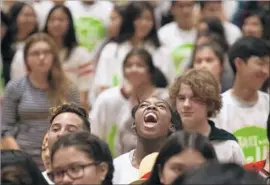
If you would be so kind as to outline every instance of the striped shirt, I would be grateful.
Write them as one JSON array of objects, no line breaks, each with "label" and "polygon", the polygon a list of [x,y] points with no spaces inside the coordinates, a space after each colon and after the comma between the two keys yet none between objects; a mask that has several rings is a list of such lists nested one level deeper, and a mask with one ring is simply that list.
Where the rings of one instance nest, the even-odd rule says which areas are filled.
[{"label": "striped shirt", "polygon": [[[6,131],[6,135],[11,135],[15,137],[20,149],[30,154],[37,163],[43,170],[43,166],[41,158],[41,153],[42,139],[49,125],[49,109],[52,105],[50,104],[48,96],[46,91],[40,89],[33,86],[29,80],[27,76],[11,81],[7,86],[5,90],[3,102],[2,113],[2,122],[3,126],[2,131]],[[79,92],[75,89],[71,89],[68,96],[68,100],[78,103],[80,102],[79,97]]]}]

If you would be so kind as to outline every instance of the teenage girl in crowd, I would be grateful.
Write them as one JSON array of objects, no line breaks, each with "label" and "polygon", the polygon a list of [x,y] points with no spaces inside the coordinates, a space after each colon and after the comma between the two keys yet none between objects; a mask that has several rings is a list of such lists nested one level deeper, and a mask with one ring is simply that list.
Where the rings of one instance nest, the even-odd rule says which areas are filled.
[{"label": "teenage girl in crowd", "polygon": [[85,184],[108,185],[112,185],[113,171],[114,173],[113,159],[110,152],[108,145],[104,141],[93,135],[91,135],[87,132],[77,132],[62,137],[53,145],[50,156],[52,167],[52,171],[48,174],[52,181],[59,185],[70,184]]},{"label": "teenage girl in crowd", "polygon": [[148,180],[143,185],[168,185],[172,183],[178,176],[183,174],[187,169],[198,167],[207,161],[212,160],[217,160],[216,154],[211,144],[206,137],[196,133],[191,133],[182,131],[180,132],[175,132],[168,140],[164,145],[160,151],[152,170],[151,175]]},{"label": "teenage girl in crowd", "polygon": [[[24,45],[27,38],[32,34],[37,32],[38,30],[38,25],[36,15],[34,10],[31,5],[23,2],[15,2],[11,7],[8,13],[9,23],[5,41],[6,41],[4,48],[6,53],[3,53],[4,59],[5,59],[4,66],[4,71],[5,83],[7,83],[10,79],[10,69],[14,53],[18,50],[22,49]],[[6,50],[7,48],[8,50],[7,52]]]},{"label": "teenage girl in crowd", "polygon": [[[88,108],[88,102],[87,104],[89,85],[90,87],[93,71],[93,58],[90,54],[85,48],[79,47],[77,41],[72,16],[68,8],[63,5],[55,5],[50,11],[48,15],[47,20],[45,24],[44,32],[49,34],[57,44],[59,51],[60,60],[64,71],[67,76],[77,87],[80,92],[81,104],[86,108]],[[11,74],[13,79],[18,78],[25,75],[26,71],[22,55],[24,54],[20,51],[18,51],[12,64],[12,70]]]},{"label": "teenage girl in crowd", "polygon": [[163,47],[161,47],[157,34],[155,21],[153,9],[151,5],[146,1],[142,2],[138,2],[132,1],[126,8],[126,14],[122,23],[119,35],[115,40],[115,42],[108,43],[102,50],[96,71],[94,84],[96,94],[100,93],[104,89],[122,84],[124,77],[122,69],[122,65],[125,57],[130,50],[135,47],[140,47],[145,49],[150,52],[153,57],[153,61],[155,65],[163,72],[169,82],[174,78],[174,70],[166,49]]},{"label": "teenage girl in crowd", "polygon": [[71,83],[66,78],[62,69],[55,43],[47,34],[39,33],[29,37],[24,48],[24,59],[27,70],[27,76],[11,81],[7,86],[4,93],[3,104],[3,113],[2,117],[3,131],[5,136],[4,140],[11,148],[20,149],[30,154],[38,164],[40,168],[44,168],[40,157],[41,155],[41,149],[42,137],[46,131],[49,125],[48,119],[50,106],[57,105],[69,101],[79,103],[79,93]]}]

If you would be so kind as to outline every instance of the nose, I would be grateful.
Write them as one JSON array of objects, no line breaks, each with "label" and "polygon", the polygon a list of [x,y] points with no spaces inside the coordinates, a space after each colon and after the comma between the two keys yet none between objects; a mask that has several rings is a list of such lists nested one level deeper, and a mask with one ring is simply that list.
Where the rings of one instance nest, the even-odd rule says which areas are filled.
[{"label": "nose", "polygon": [[71,185],[72,183],[72,179],[66,174],[68,173],[64,173],[63,177],[61,182],[63,182],[60,184],[65,185]]},{"label": "nose", "polygon": [[65,135],[65,131],[64,130],[60,130],[62,131],[58,132],[57,137],[58,139],[63,136]]},{"label": "nose", "polygon": [[185,99],[183,106],[186,108],[191,106],[190,100],[189,99]]},{"label": "nose", "polygon": [[146,108],[148,109],[152,109],[152,110],[156,109],[156,106],[152,104],[151,104]]},{"label": "nose", "polygon": [[39,55],[39,60],[43,60],[45,58],[45,54],[42,52],[40,52]]}]

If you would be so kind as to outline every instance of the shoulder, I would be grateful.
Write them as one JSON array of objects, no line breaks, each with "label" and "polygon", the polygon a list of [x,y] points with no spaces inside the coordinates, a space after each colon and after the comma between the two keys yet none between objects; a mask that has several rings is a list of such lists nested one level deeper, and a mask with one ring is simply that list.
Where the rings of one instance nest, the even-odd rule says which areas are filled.
[{"label": "shoulder", "polygon": [[108,54],[112,54],[112,52],[113,52],[121,45],[116,42],[112,42],[114,41],[107,43],[102,50],[103,55],[104,53]]},{"label": "shoulder", "polygon": [[107,108],[110,107],[114,107],[118,106],[124,102],[122,101],[126,101],[122,95],[120,91],[120,87],[116,86],[118,87],[113,87],[105,90],[98,96],[94,104],[94,108],[96,106],[100,107],[101,106],[106,106]]},{"label": "shoulder", "polygon": [[10,89],[15,90],[18,89],[16,90],[21,90],[22,88],[28,84],[28,78],[25,76],[23,77],[9,81],[9,82],[6,87],[5,89],[8,90],[12,90]]},{"label": "shoulder", "polygon": [[99,7],[106,9],[112,9],[114,5],[113,4],[112,2],[108,1],[98,1],[96,2]]},{"label": "shoulder", "polygon": [[26,76],[13,80],[9,81],[9,82],[5,88],[4,96],[7,97],[11,98],[11,97],[15,98],[19,98],[24,91],[25,89],[28,85],[28,80]]},{"label": "shoulder", "polygon": [[134,150],[133,150],[129,152],[121,155],[116,158],[115,158],[113,162],[116,168],[118,167],[118,168],[124,164],[128,161],[129,161],[129,157]]},{"label": "shoulder", "polygon": [[258,91],[259,98],[263,101],[265,101],[269,102],[269,94],[261,91]]},{"label": "shoulder", "polygon": [[230,22],[226,21],[226,23],[225,21],[223,25],[225,29],[231,32],[234,32],[241,33],[240,28],[239,28],[235,25]]},{"label": "shoulder", "polygon": [[170,22],[172,23],[169,23],[161,27],[158,31],[159,34],[163,34],[168,32],[169,31],[174,30],[176,26],[176,23],[174,22]]}]

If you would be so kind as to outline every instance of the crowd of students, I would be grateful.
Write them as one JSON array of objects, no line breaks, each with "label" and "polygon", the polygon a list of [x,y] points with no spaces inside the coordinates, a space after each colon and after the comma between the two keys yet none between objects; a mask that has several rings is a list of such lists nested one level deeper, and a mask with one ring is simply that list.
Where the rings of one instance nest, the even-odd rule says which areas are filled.
[{"label": "crowd of students", "polygon": [[270,50],[270,4],[263,1],[232,2],[216,1],[167,1],[163,0],[149,1],[108,1],[90,0],[68,1],[63,0],[33,1],[6,1],[1,8],[1,95],[1,184],[143,184],[147,185],[158,184],[249,184],[270,184],[270,129],[269,86]]}]

